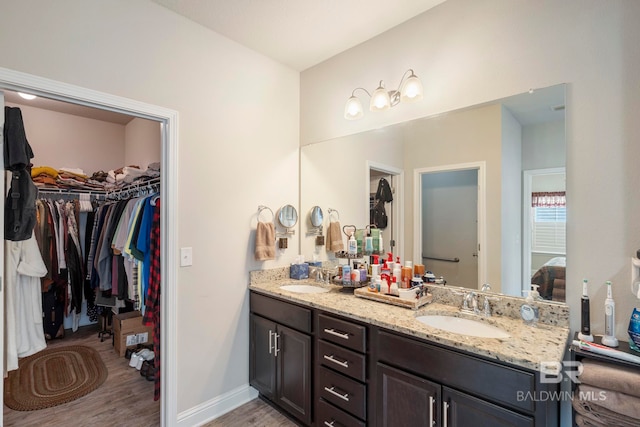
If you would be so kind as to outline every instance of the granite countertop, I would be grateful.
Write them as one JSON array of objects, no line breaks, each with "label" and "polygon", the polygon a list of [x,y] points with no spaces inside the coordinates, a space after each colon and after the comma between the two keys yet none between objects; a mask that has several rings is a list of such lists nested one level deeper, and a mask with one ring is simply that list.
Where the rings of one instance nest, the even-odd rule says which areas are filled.
[{"label": "granite countertop", "polygon": [[[345,292],[341,286],[321,283],[309,280],[294,280],[289,278],[287,272],[265,270],[251,273],[250,289],[256,292],[336,314],[359,321],[402,333],[414,337],[532,370],[538,371],[542,362],[562,362],[569,338],[568,311],[553,309],[560,312],[546,315],[546,323],[542,323],[544,311],[541,306],[541,321],[534,327],[525,325],[521,319],[512,317],[513,313],[505,309],[503,315],[498,314],[488,318],[460,314],[459,305],[451,305],[453,298],[443,297],[440,290],[435,292],[433,303],[415,310],[357,297],[350,292]],[[503,340],[492,338],[480,338],[448,332],[422,324],[415,317],[430,314],[443,314],[471,318],[497,326],[509,333],[511,338]],[[328,288],[329,292],[312,294],[296,293],[280,289],[283,284],[308,284]],[[514,297],[500,296],[501,300],[512,300]],[[505,307],[513,308],[511,302],[507,301]],[[519,299],[517,305],[525,302]]]}]

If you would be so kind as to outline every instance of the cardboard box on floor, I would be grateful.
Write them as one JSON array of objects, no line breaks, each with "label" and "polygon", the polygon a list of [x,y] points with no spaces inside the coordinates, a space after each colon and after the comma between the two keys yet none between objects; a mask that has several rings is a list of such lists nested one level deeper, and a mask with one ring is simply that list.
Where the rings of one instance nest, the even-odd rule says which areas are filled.
[{"label": "cardboard box on floor", "polygon": [[113,317],[114,343],[114,349],[121,357],[125,355],[127,347],[136,347],[137,344],[151,344],[153,341],[153,327],[143,325],[142,320],[142,314],[138,311],[133,311],[128,313],[116,314]]}]

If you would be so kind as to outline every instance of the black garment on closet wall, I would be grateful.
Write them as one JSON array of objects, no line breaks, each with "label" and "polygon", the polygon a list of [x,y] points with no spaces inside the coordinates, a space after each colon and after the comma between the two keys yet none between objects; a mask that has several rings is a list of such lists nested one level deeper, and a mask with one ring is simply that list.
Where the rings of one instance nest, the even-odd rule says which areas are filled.
[{"label": "black garment on closet wall", "polygon": [[4,147],[4,154],[5,169],[12,171],[11,187],[5,203],[5,239],[13,241],[27,240],[31,237],[36,221],[36,209],[35,202],[37,194],[37,190],[31,179],[30,164],[30,159],[35,156],[27,140],[20,108],[5,106]]}]

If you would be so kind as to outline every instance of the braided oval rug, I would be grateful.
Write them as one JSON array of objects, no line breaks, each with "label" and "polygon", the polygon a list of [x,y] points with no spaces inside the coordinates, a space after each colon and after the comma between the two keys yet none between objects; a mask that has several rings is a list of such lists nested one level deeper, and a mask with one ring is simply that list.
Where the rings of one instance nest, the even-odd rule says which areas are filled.
[{"label": "braided oval rug", "polygon": [[83,346],[69,346],[43,350],[19,361],[19,369],[9,372],[5,379],[4,394],[4,404],[13,410],[24,411],[38,410],[55,406],[75,400],[97,389],[106,379],[108,375],[107,369],[98,352],[94,348]]}]

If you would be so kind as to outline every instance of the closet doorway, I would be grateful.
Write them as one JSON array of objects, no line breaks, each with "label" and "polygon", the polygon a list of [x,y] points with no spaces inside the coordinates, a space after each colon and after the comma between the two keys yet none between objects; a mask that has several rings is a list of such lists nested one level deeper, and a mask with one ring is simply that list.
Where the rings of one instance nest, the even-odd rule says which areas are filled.
[{"label": "closet doorway", "polygon": [[[176,335],[176,309],[177,291],[175,287],[177,272],[176,265],[171,265],[164,260],[176,259],[177,226],[176,222],[177,192],[176,186],[171,184],[177,182],[177,112],[163,108],[126,99],[6,69],[0,68],[0,101],[4,104],[2,91],[27,92],[41,97],[76,105],[80,105],[107,112],[115,112],[158,122],[160,127],[161,151],[161,222],[160,226],[161,246],[161,309],[161,331],[162,375],[160,406],[160,425],[173,425],[177,422],[176,361],[175,351]],[[4,308],[4,289],[0,289],[0,306]],[[5,343],[4,324],[0,330],[0,339]],[[4,273],[4,257],[1,257],[2,269]],[[0,362],[4,363],[4,354],[0,354]],[[0,393],[4,385],[0,382]]]}]

